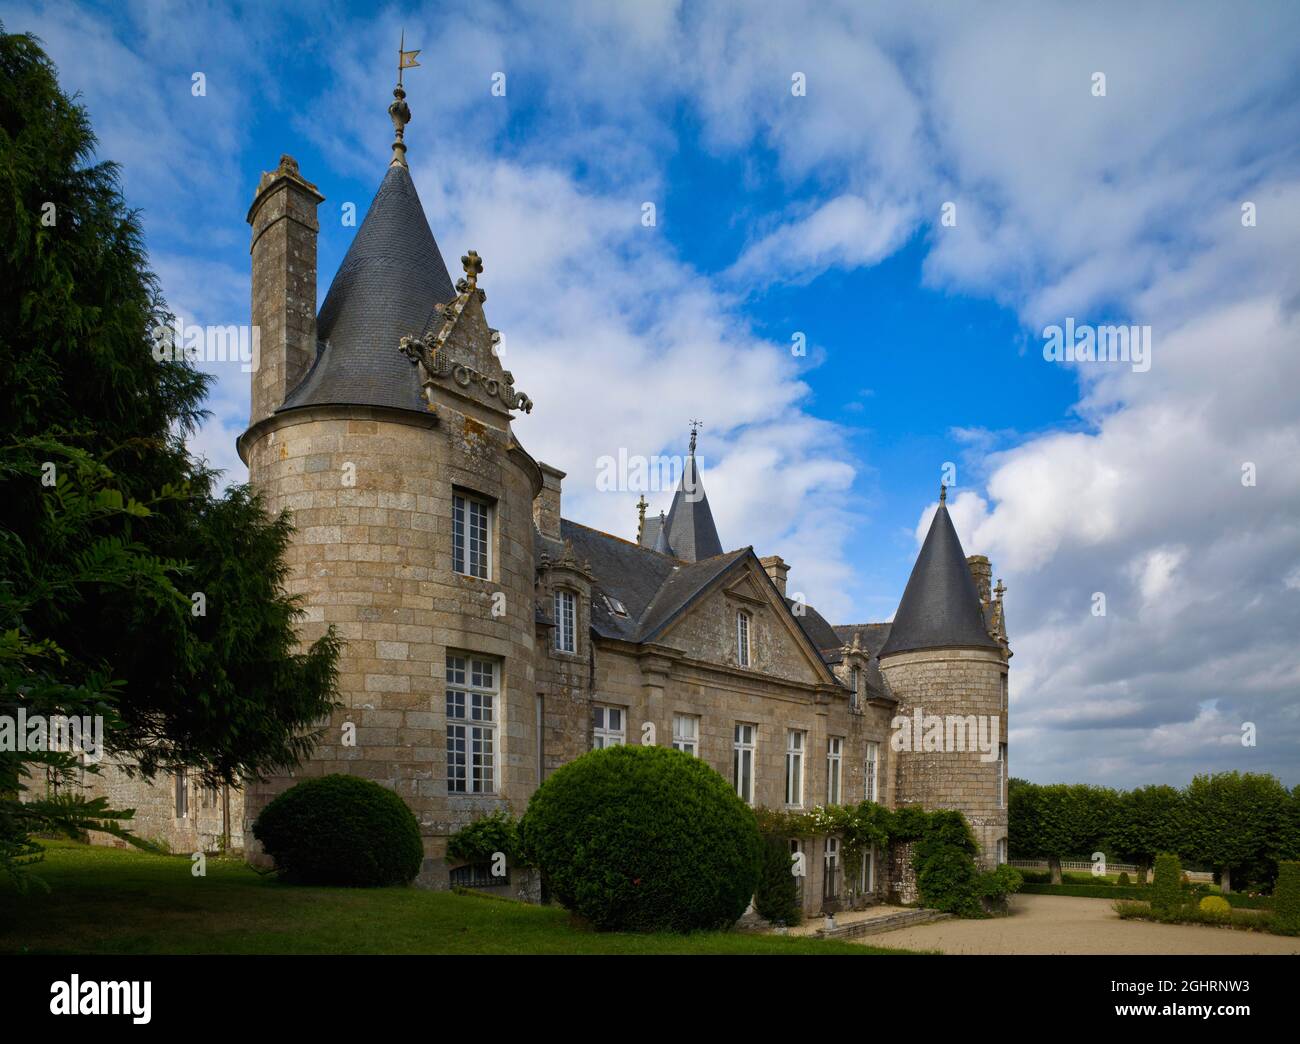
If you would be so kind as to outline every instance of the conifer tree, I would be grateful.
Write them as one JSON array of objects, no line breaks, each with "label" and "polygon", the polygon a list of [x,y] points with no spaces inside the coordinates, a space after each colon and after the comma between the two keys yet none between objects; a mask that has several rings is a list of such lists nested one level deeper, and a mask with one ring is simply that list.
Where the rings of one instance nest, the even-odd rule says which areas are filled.
[{"label": "conifer tree", "polygon": [[297,632],[298,602],[284,593],[285,553],[293,529],[287,515],[270,516],[247,486],[219,491],[216,475],[187,451],[185,440],[202,420],[208,378],[185,360],[157,362],[154,331],[171,320],[146,256],[139,217],[125,206],[115,163],[97,161],[88,112],[61,90],[52,64],[31,35],[7,34],[0,24],[0,391],[0,791],[0,869],[15,871],[41,856],[31,834],[58,828],[77,835],[90,828],[123,834],[124,813],[77,793],[77,758],[69,751],[4,750],[3,724],[19,717],[99,716],[109,756],[135,762],[145,776],[184,765],[211,786],[294,766],[315,744],[313,729],[334,704],[339,641],[332,630],[303,650]]}]

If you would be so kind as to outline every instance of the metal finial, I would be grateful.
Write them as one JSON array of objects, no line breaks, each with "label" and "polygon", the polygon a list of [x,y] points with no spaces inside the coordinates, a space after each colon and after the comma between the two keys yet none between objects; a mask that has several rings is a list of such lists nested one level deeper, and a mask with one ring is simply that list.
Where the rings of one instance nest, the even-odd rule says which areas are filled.
[{"label": "metal finial", "polygon": [[946,484],[942,483],[941,482],[941,486],[939,502],[941,505],[946,503]]},{"label": "metal finial", "polygon": [[693,454],[696,448],[697,436],[698,432],[703,426],[702,421],[693,419],[689,422],[690,428],[690,436],[689,451]]},{"label": "metal finial", "polygon": [[396,164],[406,166],[404,135],[404,129],[411,119],[410,109],[405,100],[406,94],[403,87],[403,70],[407,68],[418,67],[419,63],[415,59],[421,50],[405,51],[404,46],[404,29],[399,44],[398,81],[394,91],[394,101],[390,104],[388,111],[394,126],[395,138],[393,144],[393,155],[390,165]]}]

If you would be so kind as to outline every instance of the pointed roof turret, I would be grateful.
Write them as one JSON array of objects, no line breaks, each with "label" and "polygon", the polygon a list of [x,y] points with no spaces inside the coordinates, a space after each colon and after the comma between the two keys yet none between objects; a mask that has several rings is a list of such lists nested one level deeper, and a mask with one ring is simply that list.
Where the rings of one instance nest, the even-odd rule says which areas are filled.
[{"label": "pointed roof turret", "polygon": [[723,549],[695,461],[695,448],[700,422],[692,420],[689,453],[679,485],[666,518],[667,539],[677,557],[692,562],[722,554]]},{"label": "pointed roof turret", "polygon": [[661,512],[653,549],[656,553],[673,556],[674,552],[667,538],[667,527],[663,512]]},{"label": "pointed roof turret", "polygon": [[[403,130],[411,115],[399,83],[390,112],[396,133],[393,159],[329,289],[317,319],[318,350],[313,366],[279,409],[330,404],[381,406],[427,412],[417,371],[396,349],[403,336],[421,337],[440,321],[434,307],[450,301],[457,295],[406,165]],[[404,69],[415,65],[412,52],[403,52]]]},{"label": "pointed roof turret", "polygon": [[946,488],[941,487],[940,502],[905,589],[887,639],[878,655],[884,657],[892,653],[934,648],[957,647],[999,648],[998,643],[989,635],[976,586],[946,505]]}]

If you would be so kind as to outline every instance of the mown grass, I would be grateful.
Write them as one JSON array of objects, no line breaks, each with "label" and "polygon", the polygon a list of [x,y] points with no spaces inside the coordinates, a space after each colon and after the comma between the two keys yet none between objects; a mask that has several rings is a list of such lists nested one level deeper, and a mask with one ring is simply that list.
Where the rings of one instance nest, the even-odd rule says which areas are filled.
[{"label": "mown grass", "polygon": [[353,889],[291,886],[257,873],[239,861],[208,858],[206,877],[192,877],[190,858],[49,841],[46,860],[31,870],[49,885],[49,893],[34,886],[21,895],[10,882],[0,883],[0,952],[60,954],[780,954],[864,955],[900,952],[847,943],[736,932],[712,932],[687,935],[600,933],[581,928],[563,909],[413,888]]}]

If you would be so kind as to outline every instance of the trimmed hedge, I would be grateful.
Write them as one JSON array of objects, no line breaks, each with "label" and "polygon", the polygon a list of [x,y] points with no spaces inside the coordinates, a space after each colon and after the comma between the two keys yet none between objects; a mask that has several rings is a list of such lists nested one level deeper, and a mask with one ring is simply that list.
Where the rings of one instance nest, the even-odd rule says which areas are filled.
[{"label": "trimmed hedge", "polygon": [[294,883],[362,887],[407,884],[419,873],[424,855],[418,823],[412,811],[396,793],[374,782],[349,775],[335,774],[302,781],[272,800],[256,820],[252,833],[271,857],[282,876]]},{"label": "trimmed hedge", "polygon": [[798,886],[792,871],[792,859],[788,840],[779,836],[771,835],[764,838],[762,867],[759,882],[753,899],[755,911],[767,921],[792,926],[800,924],[802,920]]},{"label": "trimmed hedge", "polygon": [[1160,853],[1155,860],[1154,877],[1150,900],[1153,911],[1159,914],[1171,914],[1183,904],[1183,871],[1178,857],[1171,853]]},{"label": "trimmed hedge", "polygon": [[759,879],[762,842],[753,812],[736,795],[731,785],[703,761],[672,749],[655,746],[618,746],[590,752],[558,769],[535,791],[519,827],[525,855],[541,872],[554,897],[600,930],[683,931],[729,927],[745,912]]},{"label": "trimmed hedge", "polygon": [[1273,900],[1275,931],[1287,934],[1300,934],[1300,862],[1282,861],[1278,865],[1278,875]]}]

